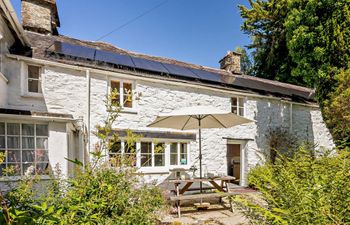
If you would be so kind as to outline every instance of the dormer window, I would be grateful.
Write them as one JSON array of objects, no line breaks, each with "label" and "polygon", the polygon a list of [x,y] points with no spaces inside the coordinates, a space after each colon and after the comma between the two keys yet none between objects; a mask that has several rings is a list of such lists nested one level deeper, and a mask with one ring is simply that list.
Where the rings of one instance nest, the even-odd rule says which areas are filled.
[{"label": "dormer window", "polygon": [[244,98],[238,97],[232,97],[231,100],[231,107],[232,113],[233,113],[240,116],[244,116]]},{"label": "dormer window", "polygon": [[28,73],[27,80],[28,87],[27,91],[30,93],[42,93],[42,89],[41,74],[41,68],[37,66],[32,65],[28,65],[27,68],[27,75]]}]

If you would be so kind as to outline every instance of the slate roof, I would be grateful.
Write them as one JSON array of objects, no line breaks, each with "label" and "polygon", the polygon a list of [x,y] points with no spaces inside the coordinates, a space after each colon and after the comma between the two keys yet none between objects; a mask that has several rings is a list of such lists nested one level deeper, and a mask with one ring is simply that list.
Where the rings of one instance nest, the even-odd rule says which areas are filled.
[{"label": "slate roof", "polygon": [[[120,68],[111,67],[110,65],[93,62],[86,60],[68,58],[63,56],[50,53],[50,50],[56,41],[97,49],[114,53],[123,54],[150,60],[158,62],[172,64],[189,68],[203,70],[219,74],[225,82],[220,84],[206,83],[205,81],[191,80],[193,81],[186,80],[186,82],[190,82],[202,85],[209,85],[216,88],[237,90],[241,90],[245,92],[258,94],[268,96],[273,96],[297,102],[310,103],[315,103],[314,96],[315,93],[313,89],[303,87],[266,79],[259,78],[242,74],[233,74],[224,70],[197,65],[179,61],[172,59],[147,55],[129,51],[119,48],[107,43],[101,42],[84,41],[61,35],[44,35],[32,32],[26,31],[26,34],[32,46],[31,58],[44,59],[73,65],[77,65],[111,71],[120,71]],[[144,71],[139,71],[138,75],[156,78],[160,79],[183,80],[183,78],[169,76],[169,77],[155,73]],[[26,54],[24,53],[13,53],[16,54]]]}]

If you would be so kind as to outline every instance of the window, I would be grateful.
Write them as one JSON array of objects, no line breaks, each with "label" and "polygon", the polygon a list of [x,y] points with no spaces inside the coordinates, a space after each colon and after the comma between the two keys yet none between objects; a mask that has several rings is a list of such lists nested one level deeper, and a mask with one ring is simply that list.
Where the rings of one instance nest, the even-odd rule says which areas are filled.
[{"label": "window", "polygon": [[187,165],[188,163],[188,157],[187,144],[185,143],[171,143],[170,146],[170,165]]},{"label": "window", "polygon": [[41,68],[37,66],[30,65],[29,64],[27,68],[28,74],[28,80],[27,78],[28,84],[28,92],[31,93],[42,93],[41,76]]},{"label": "window", "polygon": [[232,113],[233,113],[240,116],[244,116],[244,99],[242,98],[236,97],[232,97],[231,100]]},{"label": "window", "polygon": [[0,152],[4,157],[4,161],[0,163],[0,176],[15,176],[35,174],[43,175],[48,173],[50,169],[48,154],[48,126],[43,124],[9,123],[0,122]]},{"label": "window", "polygon": [[136,155],[136,143],[134,142],[126,141],[124,145],[124,153],[125,163],[127,163],[129,165],[136,166],[136,160],[137,162]]},{"label": "window", "polygon": [[125,108],[131,108],[133,107],[133,103],[132,86],[133,86],[131,82],[119,81],[113,80],[110,85],[111,89],[111,91],[115,91],[115,95],[112,100],[116,103]]}]

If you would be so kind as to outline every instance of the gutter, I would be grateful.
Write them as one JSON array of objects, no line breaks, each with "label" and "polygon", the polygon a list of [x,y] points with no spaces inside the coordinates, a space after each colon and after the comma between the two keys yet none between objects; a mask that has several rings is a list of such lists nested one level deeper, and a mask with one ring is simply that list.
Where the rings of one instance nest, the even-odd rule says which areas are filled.
[{"label": "gutter", "polygon": [[186,81],[172,80],[166,80],[158,79],[147,77],[142,77],[138,74],[131,71],[120,71],[120,73],[107,70],[97,69],[86,67],[73,65],[69,65],[64,63],[56,62],[40,59],[33,58],[11,54],[7,54],[6,57],[13,59],[20,61],[20,60],[31,63],[35,63],[41,65],[59,67],[70,69],[78,71],[84,71],[88,70],[91,72],[103,75],[115,76],[116,77],[128,79],[132,79],[156,83],[160,84],[173,85],[177,86],[194,88],[199,89],[203,89],[208,91],[219,92],[235,96],[244,97],[248,96],[258,98],[268,99],[290,103],[297,105],[314,108],[319,108],[318,104],[293,102],[282,98],[270,96],[254,94],[247,92],[235,90],[223,87],[221,88],[208,84],[194,84],[190,82]]},{"label": "gutter", "polygon": [[19,39],[24,46],[31,47],[31,45],[27,37],[26,36],[23,28],[19,22],[19,20],[12,5],[9,0],[1,0],[0,2],[0,6],[3,10],[13,29],[17,35]]}]

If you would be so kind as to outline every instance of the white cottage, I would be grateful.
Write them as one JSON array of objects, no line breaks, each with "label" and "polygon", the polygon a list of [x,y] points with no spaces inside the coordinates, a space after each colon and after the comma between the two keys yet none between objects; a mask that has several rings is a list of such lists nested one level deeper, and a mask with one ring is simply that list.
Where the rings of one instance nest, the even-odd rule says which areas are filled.
[{"label": "white cottage", "polygon": [[[231,52],[220,61],[220,69],[200,66],[174,60],[130,52],[105,43],[79,40],[58,34],[57,29],[60,25],[55,0],[22,0],[22,26],[19,22],[9,1],[1,0],[0,25],[1,68],[0,73],[0,152],[7,154],[5,162],[0,165],[0,169],[11,166],[15,167],[15,177],[2,173],[2,180],[15,179],[23,174],[36,173],[45,178],[48,168],[59,165],[64,175],[69,175],[71,166],[65,158],[79,159],[86,162],[97,140],[92,133],[96,125],[101,123],[106,116],[106,111],[103,101],[112,88],[120,89],[120,102],[127,98],[130,91],[140,93],[143,97],[126,102],[115,127],[121,138],[120,147],[123,155],[126,143],[122,140],[128,128],[144,137],[136,144],[137,154],[136,166],[139,172],[145,174],[145,179],[161,181],[170,175],[171,169],[178,168],[188,170],[193,166],[198,168],[198,136],[196,131],[188,132],[147,127],[159,113],[165,113],[187,106],[208,105],[243,116],[257,122],[226,129],[208,129],[202,131],[203,167],[205,173],[234,175],[240,179],[240,185],[246,185],[246,172],[261,160],[261,152],[268,148],[268,134],[271,129],[283,129],[296,136],[301,140],[314,143],[319,148],[332,148],[333,144],[331,136],[323,121],[321,113],[314,99],[314,90],[289,84],[252,77],[241,73],[239,55]],[[154,153],[155,141],[165,145],[164,152]]]}]

